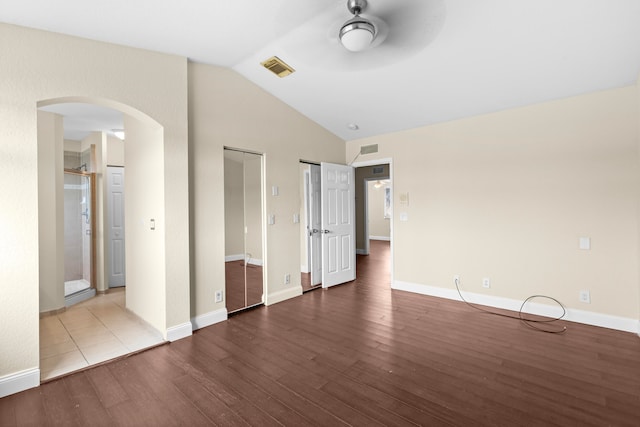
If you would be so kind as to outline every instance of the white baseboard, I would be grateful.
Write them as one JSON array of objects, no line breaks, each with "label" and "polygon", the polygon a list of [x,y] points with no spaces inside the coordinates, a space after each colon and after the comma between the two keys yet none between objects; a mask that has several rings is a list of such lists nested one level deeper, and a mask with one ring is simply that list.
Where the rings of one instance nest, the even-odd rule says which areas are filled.
[{"label": "white baseboard", "polygon": [[13,394],[37,387],[40,385],[40,369],[36,368],[31,369],[8,375],[0,378],[0,398]]},{"label": "white baseboard", "polygon": [[390,237],[388,236],[374,236],[370,235],[369,238],[371,240],[377,240],[386,241],[390,241]]},{"label": "white baseboard", "polygon": [[202,328],[224,321],[228,319],[228,314],[226,308],[217,310],[201,315],[196,316],[191,319],[192,329],[195,330]]},{"label": "white baseboard", "polygon": [[307,265],[301,265],[301,273],[310,273],[310,271]]},{"label": "white baseboard", "polygon": [[356,249],[356,254],[359,255],[368,255],[368,252],[364,249]]},{"label": "white baseboard", "polygon": [[294,287],[288,288],[284,290],[268,294],[265,303],[268,306],[274,304],[302,295],[302,286],[296,286]]},{"label": "white baseboard", "polygon": [[171,327],[166,329],[166,340],[172,342],[192,335],[192,326],[191,322],[185,322],[185,323]]},{"label": "white baseboard", "polygon": [[[637,319],[627,318],[575,309],[566,308],[566,315],[562,320],[636,333],[640,336],[640,323]],[[460,297],[456,289],[451,289],[400,281],[394,281],[391,287],[393,289],[460,301]],[[515,311],[519,311],[522,301],[507,298],[491,296],[463,291],[463,295],[467,301],[477,304]],[[556,317],[562,314],[561,309],[555,305],[549,305],[531,302],[525,305],[522,312],[550,317]]]},{"label": "white baseboard", "polygon": [[253,265],[262,266],[263,264],[263,260],[261,259],[249,258],[247,261],[248,264]]}]

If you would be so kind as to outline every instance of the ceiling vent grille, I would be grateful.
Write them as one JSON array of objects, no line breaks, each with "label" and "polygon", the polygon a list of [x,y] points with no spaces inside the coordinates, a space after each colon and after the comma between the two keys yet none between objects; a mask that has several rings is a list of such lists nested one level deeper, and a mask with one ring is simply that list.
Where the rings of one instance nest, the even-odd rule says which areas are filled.
[{"label": "ceiling vent grille", "polygon": [[373,145],[361,146],[360,149],[360,154],[368,154],[377,153],[378,151],[378,144],[371,144]]},{"label": "ceiling vent grille", "polygon": [[264,61],[260,64],[276,75],[281,78],[292,74],[295,70],[279,58],[276,55]]}]

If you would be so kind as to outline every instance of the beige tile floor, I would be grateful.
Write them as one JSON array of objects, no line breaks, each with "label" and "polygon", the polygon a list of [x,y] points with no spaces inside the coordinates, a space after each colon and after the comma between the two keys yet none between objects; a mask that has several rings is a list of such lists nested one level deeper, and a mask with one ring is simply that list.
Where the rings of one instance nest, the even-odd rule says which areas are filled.
[{"label": "beige tile floor", "polygon": [[164,342],[160,333],[135,315],[125,309],[125,294],[123,287],[104,295],[100,295],[70,307],[62,314],[40,318],[40,360],[41,380],[50,379],[71,372]]}]

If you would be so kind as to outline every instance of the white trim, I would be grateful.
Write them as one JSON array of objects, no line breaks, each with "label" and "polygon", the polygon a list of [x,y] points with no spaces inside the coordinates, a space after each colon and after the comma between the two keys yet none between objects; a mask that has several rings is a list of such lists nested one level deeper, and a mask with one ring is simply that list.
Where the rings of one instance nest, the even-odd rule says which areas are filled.
[{"label": "white trim", "polygon": [[301,273],[306,273],[304,274],[310,273],[310,272],[307,265],[301,265]]},{"label": "white trim", "polygon": [[356,249],[356,254],[359,255],[368,255],[368,251],[367,253],[366,249]]},{"label": "white trim", "polygon": [[0,398],[24,391],[33,388],[40,386],[40,368],[33,368],[8,375],[0,378]]},{"label": "white trim", "polygon": [[186,322],[166,329],[166,340],[172,342],[192,335],[192,326],[191,322]]},{"label": "white trim", "polygon": [[248,258],[247,263],[248,264],[252,265],[263,266],[263,260],[261,259]]},{"label": "white trim", "polygon": [[371,235],[370,234],[369,239],[372,240],[389,241],[391,240],[389,236],[375,236]]},{"label": "white trim", "polygon": [[273,293],[267,294],[267,298],[265,304],[267,306],[281,302],[298,296],[302,295],[302,286],[297,286],[289,288]]},{"label": "white trim", "polygon": [[[640,322],[636,319],[622,317],[576,309],[567,308],[564,320],[629,332],[636,332],[640,337]],[[400,281],[393,281],[392,289],[460,301],[460,297],[455,289],[451,289]],[[515,311],[520,309],[522,301],[507,298],[491,296],[464,291],[463,295],[467,301],[477,304]],[[534,303],[529,303],[524,307],[523,312],[550,317],[555,317],[561,314],[557,306]]]},{"label": "white trim", "polygon": [[228,320],[228,314],[226,308],[217,310],[200,315],[191,318],[192,329],[196,330],[224,321]]}]

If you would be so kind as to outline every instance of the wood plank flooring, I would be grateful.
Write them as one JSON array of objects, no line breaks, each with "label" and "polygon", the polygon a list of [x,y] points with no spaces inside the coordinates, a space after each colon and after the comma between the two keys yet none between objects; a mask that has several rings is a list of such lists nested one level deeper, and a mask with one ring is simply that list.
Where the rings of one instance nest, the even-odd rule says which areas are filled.
[{"label": "wood plank flooring", "polygon": [[238,261],[230,261],[225,263],[225,288],[226,308],[229,313],[262,303],[263,287],[263,271],[262,266],[247,264],[242,260]]},{"label": "wood plank flooring", "polygon": [[441,426],[640,426],[640,338],[633,334],[565,322],[568,331],[561,336],[534,332],[519,322],[478,312],[459,302],[389,290],[388,242],[372,242],[372,254],[358,259],[358,280],[327,290],[318,290],[285,302],[240,313],[229,320],[197,331],[192,337],[56,380],[31,390],[0,399],[0,425],[101,425],[342,426]]}]

